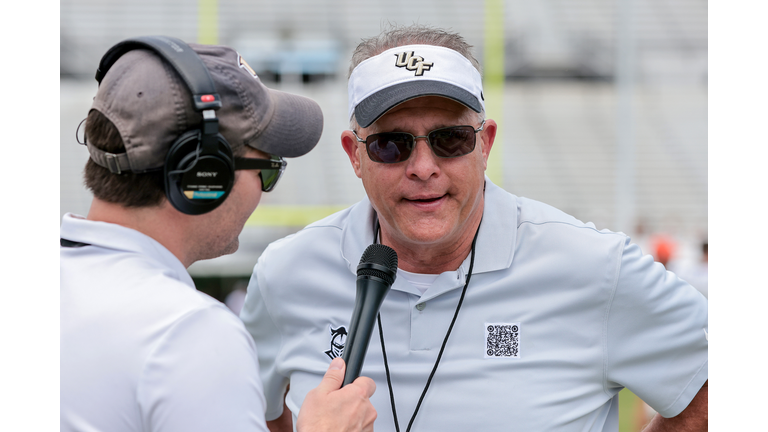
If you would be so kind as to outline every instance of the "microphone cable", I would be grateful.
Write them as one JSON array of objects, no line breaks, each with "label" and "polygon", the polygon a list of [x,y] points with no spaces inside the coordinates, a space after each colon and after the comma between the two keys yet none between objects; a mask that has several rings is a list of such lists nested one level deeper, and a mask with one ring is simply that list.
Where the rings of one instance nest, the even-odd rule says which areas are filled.
[{"label": "microphone cable", "polygon": [[[451,323],[447,331],[435,363],[430,374],[411,418],[407,427],[406,432],[410,432],[412,426],[425,396],[437,369],[452,330],[464,300],[467,289],[472,275],[475,253],[475,247],[482,219],[481,219],[471,245],[470,265],[464,286]],[[377,319],[387,382],[389,391],[392,410],[396,432],[400,432],[398,418],[396,410],[393,388],[387,358],[382,327],[381,318],[379,312]],[[379,233],[380,225],[377,217],[374,238],[375,243],[379,241]]]}]

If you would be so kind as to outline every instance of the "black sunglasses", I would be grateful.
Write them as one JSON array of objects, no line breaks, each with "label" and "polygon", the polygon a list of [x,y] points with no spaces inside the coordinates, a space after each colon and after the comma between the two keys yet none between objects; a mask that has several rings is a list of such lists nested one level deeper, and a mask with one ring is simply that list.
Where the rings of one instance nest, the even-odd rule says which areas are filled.
[{"label": "black sunglasses", "polygon": [[470,153],[474,150],[476,142],[476,133],[484,129],[485,119],[477,130],[472,126],[454,126],[437,129],[430,132],[424,136],[417,136],[404,132],[385,132],[368,135],[365,139],[361,139],[354,130],[352,131],[358,142],[366,143],[366,149],[370,160],[381,163],[395,163],[407,160],[411,154],[417,138],[426,138],[429,145],[436,157],[445,158],[461,157]]},{"label": "black sunglasses", "polygon": [[268,192],[272,191],[281,177],[288,163],[279,156],[271,156],[273,159],[248,158],[234,157],[235,166],[235,170],[250,170],[257,169],[261,170],[259,174],[262,182],[262,192]]}]

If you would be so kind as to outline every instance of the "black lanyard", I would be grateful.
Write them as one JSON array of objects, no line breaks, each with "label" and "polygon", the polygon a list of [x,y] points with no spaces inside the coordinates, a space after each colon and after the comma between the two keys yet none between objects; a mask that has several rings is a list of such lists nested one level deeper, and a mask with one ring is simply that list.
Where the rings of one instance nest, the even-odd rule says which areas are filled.
[{"label": "black lanyard", "polygon": [[79,242],[68,240],[69,239],[60,238],[60,246],[65,247],[71,248],[74,247],[79,247],[90,246],[90,244]]},{"label": "black lanyard", "polygon": [[[475,247],[479,231],[479,225],[472,242],[470,264],[465,283],[451,323],[447,331],[435,363],[407,427],[406,432],[410,432],[411,428],[425,396],[437,369],[453,327],[455,323],[465,296],[470,280],[472,274],[475,254]],[[396,432],[400,432],[399,425],[390,373],[388,366],[381,320],[380,312],[377,319],[381,344],[386,375],[395,427]],[[380,225],[377,218],[374,235],[374,242],[378,242]]]}]

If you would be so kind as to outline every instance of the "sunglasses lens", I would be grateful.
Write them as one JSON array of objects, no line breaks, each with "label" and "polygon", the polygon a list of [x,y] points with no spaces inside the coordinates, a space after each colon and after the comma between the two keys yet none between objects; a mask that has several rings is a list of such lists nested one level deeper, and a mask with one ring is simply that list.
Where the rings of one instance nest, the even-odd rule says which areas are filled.
[{"label": "sunglasses lens", "polygon": [[413,144],[413,139],[409,134],[395,133],[382,133],[371,135],[367,137],[367,151],[372,161],[383,163],[394,163],[406,160],[410,155]]},{"label": "sunglasses lens", "polygon": [[[273,190],[281,176],[285,168],[284,163],[280,168],[276,169],[261,169],[259,174],[261,178],[262,182],[262,192],[269,192]],[[281,159],[273,159],[274,161],[278,161]]]},{"label": "sunglasses lens", "polygon": [[475,130],[470,126],[457,126],[437,130],[430,133],[428,137],[435,155],[444,158],[449,158],[461,156],[471,153],[474,149],[475,145]]},{"label": "sunglasses lens", "polygon": [[[397,163],[408,159],[414,146],[415,137],[409,133],[391,132],[368,135],[366,139],[367,152],[371,160],[380,163]],[[428,138],[432,150],[437,157],[444,158],[452,158],[467,155],[473,151],[476,143],[476,130],[471,126],[455,126],[436,130],[429,133]]]},{"label": "sunglasses lens", "polygon": [[276,180],[278,176],[278,170],[268,169],[263,169],[260,171],[260,175],[262,182],[262,191],[267,192],[271,191],[274,187],[276,183]]}]

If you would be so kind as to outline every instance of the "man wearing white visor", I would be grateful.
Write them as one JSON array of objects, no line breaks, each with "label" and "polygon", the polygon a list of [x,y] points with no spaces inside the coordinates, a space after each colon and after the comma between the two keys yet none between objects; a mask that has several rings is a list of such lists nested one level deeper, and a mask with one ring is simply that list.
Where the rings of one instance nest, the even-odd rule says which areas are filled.
[{"label": "man wearing white visor", "polygon": [[356,295],[356,268],[365,249],[374,242],[394,248],[398,257],[397,276],[382,305],[361,373],[373,379],[380,390],[370,398],[377,410],[376,431],[618,431],[618,392],[626,386],[659,413],[646,430],[707,430],[708,328],[707,299],[641,251],[626,235],[598,229],[545,204],[507,193],[483,175],[498,127],[495,120],[485,118],[480,66],[460,35],[422,26],[395,28],[362,42],[353,53],[348,89],[350,129],[341,133],[342,145],[368,196],[357,204],[270,245],[256,264],[241,317],[257,344],[271,430],[289,430],[308,392],[320,382],[329,362],[343,350]]}]

